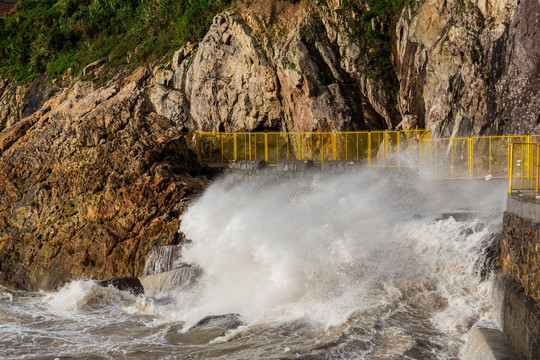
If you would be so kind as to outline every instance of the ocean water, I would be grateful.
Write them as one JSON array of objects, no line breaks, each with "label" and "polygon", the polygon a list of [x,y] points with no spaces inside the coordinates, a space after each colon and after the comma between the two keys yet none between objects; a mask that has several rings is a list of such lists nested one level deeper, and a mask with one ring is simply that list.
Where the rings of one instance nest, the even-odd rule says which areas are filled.
[{"label": "ocean water", "polygon": [[189,289],[177,289],[152,297],[139,296],[99,286],[88,280],[73,281],[55,292],[13,292],[0,288],[0,359],[325,359],[459,359],[464,349],[467,331],[476,324],[496,327],[495,315],[490,302],[491,280],[479,276],[484,248],[500,230],[507,183],[491,181],[421,181],[411,172],[385,169],[361,169],[345,174],[320,174],[277,180],[262,176],[241,181],[227,176],[215,182],[192,204],[181,219],[181,230],[193,242],[183,249],[184,261],[202,269],[203,274],[195,286]]}]

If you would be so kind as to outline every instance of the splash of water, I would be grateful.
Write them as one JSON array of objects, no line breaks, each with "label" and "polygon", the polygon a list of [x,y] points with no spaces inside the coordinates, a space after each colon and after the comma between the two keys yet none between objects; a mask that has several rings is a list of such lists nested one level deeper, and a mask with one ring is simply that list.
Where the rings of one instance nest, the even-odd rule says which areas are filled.
[{"label": "splash of water", "polygon": [[[314,176],[275,181],[259,178],[239,183],[226,178],[212,185],[196,203],[192,204],[181,220],[181,230],[194,242],[185,249],[184,259],[202,268],[204,273],[198,288],[188,292],[180,292],[177,297],[178,316],[191,323],[209,314],[239,313],[249,323],[256,323],[305,319],[328,327],[343,323],[356,313],[367,312],[402,302],[424,301],[432,313],[432,321],[443,331],[459,328],[466,329],[470,323],[488,315],[487,288],[475,274],[474,264],[479,255],[478,247],[499,225],[504,193],[503,184],[420,182],[415,174],[373,169],[364,169],[354,173],[338,175],[318,174]],[[435,221],[443,212],[459,209],[474,216],[466,221],[457,221],[453,218]]]},{"label": "splash of water", "polygon": [[479,322],[494,324],[489,298],[490,282],[481,280],[476,266],[484,245],[500,227],[505,183],[420,182],[415,174],[373,169],[363,169],[353,173],[338,175],[321,174],[278,181],[263,177],[239,182],[228,176],[213,184],[188,210],[182,218],[181,230],[194,242],[184,249],[184,258],[204,273],[195,287],[187,287],[151,298],[138,297],[113,289],[99,287],[92,281],[75,281],[54,293],[26,294],[0,289],[0,312],[1,358],[12,359],[32,356],[93,358],[126,357],[139,359],[164,358],[293,358],[305,356],[314,358],[403,359],[439,359],[458,358],[465,342],[464,335],[471,326]]}]

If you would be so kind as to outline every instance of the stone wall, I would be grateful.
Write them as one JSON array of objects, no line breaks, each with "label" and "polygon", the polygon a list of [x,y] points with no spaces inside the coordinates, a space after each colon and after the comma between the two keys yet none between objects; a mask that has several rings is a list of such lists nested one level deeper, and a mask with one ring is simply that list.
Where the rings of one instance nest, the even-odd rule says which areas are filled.
[{"label": "stone wall", "polygon": [[501,244],[500,262],[503,272],[496,273],[493,290],[494,304],[498,314],[498,321],[516,353],[520,359],[540,359],[540,239],[539,235],[540,227],[540,205],[533,199],[512,195],[508,197],[507,210],[504,215],[503,224],[503,234]]},{"label": "stone wall", "polygon": [[509,275],[523,286],[525,294],[534,299],[540,308],[540,239],[539,235],[540,227],[540,222],[535,220],[522,218],[511,212],[506,211],[504,215],[503,226],[503,239],[501,245],[501,265],[505,273]]},{"label": "stone wall", "polygon": [[519,283],[509,276],[501,272],[497,272],[495,276],[493,290],[493,298],[495,310],[496,310],[499,324],[519,359],[535,360],[539,359],[540,349],[540,308],[531,297],[524,294],[523,289]]}]

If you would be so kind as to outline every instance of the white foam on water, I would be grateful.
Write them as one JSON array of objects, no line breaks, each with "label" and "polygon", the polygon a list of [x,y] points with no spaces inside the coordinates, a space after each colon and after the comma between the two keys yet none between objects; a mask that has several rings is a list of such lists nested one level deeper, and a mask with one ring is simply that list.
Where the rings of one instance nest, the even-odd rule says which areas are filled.
[{"label": "white foam on water", "polygon": [[[181,230],[194,242],[183,249],[184,259],[201,268],[204,273],[195,287],[153,299],[99,286],[93,281],[73,281],[56,292],[24,295],[1,290],[0,302],[8,305],[1,314],[0,333],[8,346],[0,352],[0,357],[10,359],[27,356],[72,357],[77,354],[99,357],[165,358],[179,356],[209,358],[274,358],[280,354],[287,357],[308,355],[365,359],[412,358],[419,348],[427,358],[455,358],[464,343],[464,334],[475,323],[494,324],[494,315],[489,300],[491,282],[481,280],[476,268],[484,242],[501,227],[506,184],[495,180],[478,182],[423,182],[415,176],[389,170],[364,169],[350,174],[322,174],[277,181],[261,178],[238,182],[228,176],[210,186],[181,218]],[[239,314],[245,326],[226,330],[203,347],[173,342],[186,337],[171,330],[183,326],[185,331],[206,315]],[[441,218],[448,211],[455,215]],[[473,215],[463,220],[465,212]]]},{"label": "white foam on water", "polygon": [[[350,174],[327,174],[276,181],[260,178],[239,182],[226,178],[211,185],[181,218],[181,231],[194,242],[184,249],[184,260],[203,268],[204,276],[194,290],[177,294],[176,315],[191,324],[206,315],[238,313],[248,324],[308,319],[327,328],[345,322],[354,312],[369,311],[400,302],[413,289],[424,286],[425,301],[443,302],[433,308],[433,324],[442,331],[466,330],[471,321],[492,317],[487,294],[488,285],[482,284],[474,269],[479,244],[500,226],[506,184],[458,182],[422,182],[414,175],[397,172],[392,176],[389,170],[366,169]],[[461,221],[451,219],[434,221],[444,212],[458,209],[475,214],[472,219]]]},{"label": "white foam on water", "polygon": [[91,280],[76,280],[68,283],[55,292],[43,292],[43,302],[53,310],[65,313],[77,313],[92,307],[96,308],[106,306],[113,306],[129,314],[146,313],[153,313],[155,310],[152,299],[145,298],[144,296],[135,296],[128,292],[118,290],[112,287],[104,287]]}]

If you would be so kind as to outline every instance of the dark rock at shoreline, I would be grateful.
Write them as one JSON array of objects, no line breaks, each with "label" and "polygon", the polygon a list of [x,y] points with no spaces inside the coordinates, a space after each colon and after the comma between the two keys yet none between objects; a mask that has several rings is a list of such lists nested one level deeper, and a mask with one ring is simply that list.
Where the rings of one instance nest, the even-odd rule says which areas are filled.
[{"label": "dark rock at shoreline", "polygon": [[110,279],[98,280],[96,282],[99,286],[106,287],[111,287],[122,291],[126,291],[136,296],[144,294],[144,289],[140,281],[137,277],[121,277],[119,278],[114,278]]}]

